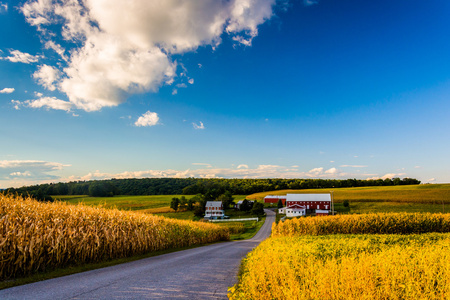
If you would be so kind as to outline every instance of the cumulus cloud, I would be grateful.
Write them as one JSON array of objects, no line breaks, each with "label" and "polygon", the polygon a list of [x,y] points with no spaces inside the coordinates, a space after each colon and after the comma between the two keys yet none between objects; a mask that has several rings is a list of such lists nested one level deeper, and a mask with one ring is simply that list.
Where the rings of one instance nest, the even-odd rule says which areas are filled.
[{"label": "cumulus cloud", "polygon": [[59,110],[63,110],[68,112],[72,110],[73,104],[69,102],[55,98],[56,97],[45,97],[35,100],[29,100],[25,101],[25,102],[28,107],[35,108],[43,108]]},{"label": "cumulus cloud", "polygon": [[16,62],[24,63],[28,64],[37,62],[41,57],[42,56],[36,55],[32,55],[28,53],[24,53],[18,50],[11,50],[9,51],[11,55],[11,56],[4,57],[0,57],[0,60],[8,60],[11,62],[18,63]]},{"label": "cumulus cloud", "polygon": [[[73,103],[66,101],[58,99],[55,97],[41,97],[41,98],[33,100],[20,101],[14,100],[11,101],[13,105],[17,111],[21,107],[38,108],[42,108],[58,110],[62,110],[68,112],[70,112],[73,107]],[[43,95],[39,93],[38,93],[36,94]]]},{"label": "cumulus cloud", "polygon": [[303,0],[304,5],[306,6],[310,6],[316,4],[318,4],[319,1],[317,0]]},{"label": "cumulus cloud", "polygon": [[0,13],[7,12],[8,10],[8,5],[5,3],[0,2]]},{"label": "cumulus cloud", "polygon": [[388,173],[383,176],[380,177],[376,176],[368,178],[366,179],[371,180],[386,179],[390,179],[398,177],[402,177],[406,175],[406,173]]},{"label": "cumulus cloud", "polygon": [[159,121],[159,117],[158,117],[157,113],[149,111],[148,111],[140,117],[138,119],[135,123],[135,126],[141,127],[152,126],[157,125]]},{"label": "cumulus cloud", "polygon": [[41,180],[56,179],[60,177],[49,173],[63,169],[70,166],[65,164],[54,162],[50,162],[35,160],[2,160],[0,163],[0,180],[12,180],[16,179],[25,178],[31,180]]},{"label": "cumulus cloud", "polygon": [[0,93],[5,94],[9,94],[14,92],[16,90],[13,88],[5,88],[1,90],[0,89]]},{"label": "cumulus cloud", "polygon": [[235,168],[215,168],[209,164],[199,163],[193,163],[193,165],[204,166],[207,168],[179,170],[167,169],[169,170],[155,170],[133,171],[127,171],[119,173],[111,173],[96,171],[80,177],[71,177],[66,180],[89,180],[98,179],[121,178],[134,178],[157,177],[163,177],[186,178],[190,177],[203,178],[343,178],[352,174],[343,173],[333,168],[326,170],[322,168],[315,168],[309,171],[303,172],[292,169],[288,167],[276,165],[260,165],[255,168],[251,168],[246,165],[240,165]]},{"label": "cumulus cloud", "polygon": [[47,89],[53,92],[56,88],[54,84],[57,82],[60,76],[60,72],[57,68],[47,65],[43,65],[39,66],[37,71],[33,74],[33,78],[37,80],[39,84],[43,86]]},{"label": "cumulus cloud", "polygon": [[57,53],[63,60],[67,61],[68,59],[68,58],[65,54],[65,50],[61,45],[57,44],[53,41],[50,40],[45,43],[45,48],[47,49],[51,49]]},{"label": "cumulus cloud", "polygon": [[194,128],[194,129],[199,130],[205,129],[205,127],[203,123],[203,122],[200,121],[199,124],[193,123],[192,124]]},{"label": "cumulus cloud", "polygon": [[[20,8],[29,24],[36,27],[41,34],[46,48],[52,49],[66,61],[66,65],[60,68],[61,76],[56,79],[58,83],[45,81],[39,76],[39,83],[45,86],[56,87],[65,94],[76,107],[88,111],[93,111],[109,106],[116,106],[124,102],[129,95],[151,91],[156,91],[163,85],[173,83],[178,74],[178,62],[173,59],[173,55],[195,50],[199,47],[208,45],[214,48],[221,44],[223,33],[227,33],[236,41],[248,46],[258,33],[258,26],[272,17],[275,0],[231,0],[227,1],[207,0],[198,1],[192,0],[153,1],[141,0],[86,0],[82,1],[64,0],[29,0]],[[72,46],[67,50],[53,40],[60,35]],[[28,61],[37,61],[37,57],[28,56]],[[193,84],[193,79],[188,79],[189,84]],[[11,59],[19,60],[14,55]]]}]

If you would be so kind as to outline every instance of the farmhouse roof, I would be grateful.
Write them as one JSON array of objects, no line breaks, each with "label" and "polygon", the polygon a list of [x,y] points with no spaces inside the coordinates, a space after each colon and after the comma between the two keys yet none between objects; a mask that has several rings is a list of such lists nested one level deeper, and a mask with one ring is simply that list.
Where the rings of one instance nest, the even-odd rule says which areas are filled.
[{"label": "farmhouse roof", "polygon": [[331,195],[327,193],[323,193],[319,194],[287,194],[286,196],[286,200],[289,201],[331,201]]},{"label": "farmhouse roof", "polygon": [[222,207],[222,201],[207,201],[206,206],[207,207]]},{"label": "farmhouse roof", "polygon": [[291,209],[304,209],[307,207],[298,204],[294,204],[288,207]]}]

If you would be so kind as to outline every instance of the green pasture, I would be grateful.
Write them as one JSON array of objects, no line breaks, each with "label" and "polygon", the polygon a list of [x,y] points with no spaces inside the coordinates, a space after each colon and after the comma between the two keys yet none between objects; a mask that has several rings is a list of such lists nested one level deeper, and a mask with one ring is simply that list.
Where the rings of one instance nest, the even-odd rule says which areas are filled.
[{"label": "green pasture", "polygon": [[[179,198],[185,196],[188,200],[196,195],[155,195],[138,196],[120,195],[112,197],[92,197],[85,195],[62,195],[60,196],[52,196],[56,200],[63,201],[74,205],[81,203],[91,206],[101,206],[107,208],[116,208],[121,210],[142,211],[160,208],[167,208],[169,209],[172,198],[176,197]],[[164,216],[180,219],[192,219],[194,213],[190,212],[173,212],[167,212],[157,213]],[[235,202],[245,199],[246,195],[234,195]]]},{"label": "green pasture", "polygon": [[[177,197],[179,198],[184,195],[164,195],[130,196],[122,195],[111,197],[90,197],[86,195],[71,195],[69,196],[52,196],[56,200],[60,200],[72,204],[82,203],[91,206],[101,206],[107,208],[116,208],[122,210],[128,210],[135,211],[165,207],[169,207],[172,198]],[[190,199],[194,195],[185,195],[186,199]]]}]

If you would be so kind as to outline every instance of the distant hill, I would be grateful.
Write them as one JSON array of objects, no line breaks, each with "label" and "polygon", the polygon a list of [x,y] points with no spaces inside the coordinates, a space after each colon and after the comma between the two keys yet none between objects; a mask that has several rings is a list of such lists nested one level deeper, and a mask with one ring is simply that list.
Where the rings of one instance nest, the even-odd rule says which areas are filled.
[{"label": "distant hill", "polygon": [[189,195],[202,194],[209,195],[214,198],[228,190],[235,195],[247,195],[262,192],[289,189],[309,189],[332,188],[355,187],[378,186],[411,185],[420,184],[419,180],[411,178],[401,178],[370,180],[348,179],[343,180],[331,179],[227,179],[178,178],[145,178],[141,179],[117,179],[86,181],[81,181],[62,183],[54,183],[6,189],[8,193],[29,194],[40,200],[50,200],[49,196],[58,195],[86,195],[102,197],[106,196],[123,195],[165,195],[184,194]]}]

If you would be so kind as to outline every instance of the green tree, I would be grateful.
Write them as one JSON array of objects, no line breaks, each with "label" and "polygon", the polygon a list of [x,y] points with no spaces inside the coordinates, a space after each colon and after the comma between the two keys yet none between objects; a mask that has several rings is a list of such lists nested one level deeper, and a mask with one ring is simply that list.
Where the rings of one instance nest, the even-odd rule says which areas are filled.
[{"label": "green tree", "polygon": [[229,209],[230,205],[232,204],[234,199],[230,191],[226,191],[225,193],[219,196],[216,200],[218,201],[222,201],[223,206],[224,210]]},{"label": "green tree", "polygon": [[282,208],[283,206],[282,200],[280,199],[279,199],[277,204],[277,208]]},{"label": "green tree", "polygon": [[252,201],[250,201],[246,199],[245,198],[239,208],[240,211],[250,211],[252,209],[254,202]]},{"label": "green tree", "polygon": [[252,215],[263,216],[265,214],[264,209],[264,204],[260,202],[255,201],[252,208],[250,212],[251,212]]},{"label": "green tree", "polygon": [[188,202],[185,196],[181,196],[179,203],[179,209],[186,209],[187,205],[187,201]]},{"label": "green tree", "polygon": [[203,217],[205,213],[205,209],[207,200],[203,194],[198,194],[195,196],[190,200],[194,200],[197,205],[194,209],[194,215],[198,217]]},{"label": "green tree", "polygon": [[179,199],[175,197],[174,199],[173,197],[170,205],[170,209],[171,208],[175,211],[177,211],[180,203],[180,199]]},{"label": "green tree", "polygon": [[194,197],[190,199],[189,199],[187,203],[187,210],[192,211],[194,209],[194,205],[196,202],[195,197]]}]

